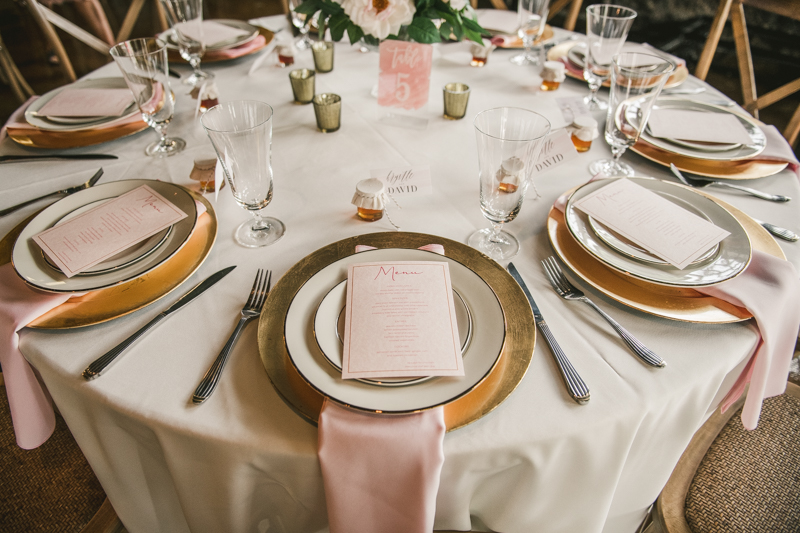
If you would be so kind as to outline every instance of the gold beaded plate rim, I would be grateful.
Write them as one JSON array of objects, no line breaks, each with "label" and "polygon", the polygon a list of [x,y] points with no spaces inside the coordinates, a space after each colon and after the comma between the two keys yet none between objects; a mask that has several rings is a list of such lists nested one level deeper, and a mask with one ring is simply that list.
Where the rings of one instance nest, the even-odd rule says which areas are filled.
[{"label": "gold beaded plate rim", "polygon": [[445,249],[445,256],[459,262],[477,274],[494,292],[502,308],[506,325],[505,339],[499,360],[487,377],[470,392],[444,406],[445,423],[449,432],[481,418],[496,408],[514,391],[525,375],[532,359],[536,335],[532,312],[524,294],[510,275],[496,262],[472,248],[452,240],[427,234],[398,232],[383,232],[350,237],[323,247],[299,261],[273,287],[263,309],[259,322],[258,345],[264,367],[276,391],[295,412],[312,423],[316,423],[325,397],[305,382],[294,367],[288,355],[284,335],[284,324],[287,310],[299,289],[315,274],[335,261],[353,255],[356,245],[365,245],[380,248],[406,248],[413,249],[432,243],[442,244]]}]

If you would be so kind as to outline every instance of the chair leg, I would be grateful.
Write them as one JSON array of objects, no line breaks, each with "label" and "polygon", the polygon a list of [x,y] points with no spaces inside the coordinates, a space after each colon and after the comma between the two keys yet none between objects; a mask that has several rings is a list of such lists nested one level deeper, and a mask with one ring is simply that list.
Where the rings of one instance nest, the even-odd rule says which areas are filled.
[{"label": "chair leg", "polygon": [[713,22],[706,42],[695,71],[695,76],[704,81],[706,78],[719,41],[730,11],[730,8],[733,0],[721,0]]},{"label": "chair leg", "polygon": [[[4,75],[14,94],[20,103],[23,103],[35,93],[26,81],[17,67],[5,46],[1,36],[0,39],[0,71]],[[3,384],[2,372],[0,372],[0,385]]]},{"label": "chair leg", "polygon": [[754,72],[744,11],[744,7],[741,0],[736,0],[736,4],[731,12],[731,19],[733,30],[739,71],[743,96],[743,107],[758,119],[758,114],[757,97]]},{"label": "chair leg", "polygon": [[798,106],[784,131],[784,137],[786,138],[790,145],[794,147],[796,145],[798,138],[798,134],[800,134],[800,106]]},{"label": "chair leg", "polygon": [[570,31],[574,31],[577,20],[581,10],[583,4],[583,0],[572,0],[572,3],[570,7],[570,11],[564,25],[564,28]]}]

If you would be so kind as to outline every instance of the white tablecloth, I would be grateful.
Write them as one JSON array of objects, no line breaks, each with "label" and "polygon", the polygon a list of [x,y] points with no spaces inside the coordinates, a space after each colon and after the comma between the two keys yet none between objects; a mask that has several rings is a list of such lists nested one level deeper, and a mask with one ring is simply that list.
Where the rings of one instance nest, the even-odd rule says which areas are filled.
[{"label": "white tablecloth", "polygon": [[[126,527],[130,532],[313,532],[326,530],[325,498],[316,451],[317,429],[294,414],[273,390],[258,354],[255,323],[247,327],[236,346],[216,393],[202,406],[192,405],[190,395],[231,332],[257,268],[272,268],[277,278],[304,256],[331,242],[355,235],[392,229],[387,220],[371,223],[356,220],[351,200],[355,184],[375,168],[429,164],[433,182],[433,195],[399,199],[404,209],[391,213],[404,230],[434,234],[464,242],[471,232],[488,224],[478,208],[477,160],[472,119],[478,111],[497,106],[520,106],[545,114],[556,128],[565,124],[554,98],[586,94],[586,85],[570,79],[555,93],[538,92],[537,69],[515,67],[508,62],[511,51],[495,51],[484,69],[469,68],[466,55],[448,54],[434,59],[428,130],[410,130],[377,123],[377,101],[369,94],[377,79],[378,55],[337,43],[334,71],[316,76],[317,92],[330,91],[343,97],[342,130],[332,134],[317,133],[312,106],[294,106],[286,71],[275,67],[272,59],[248,77],[252,58],[206,66],[217,75],[221,101],[246,98],[266,101],[274,107],[274,201],[266,211],[286,223],[288,233],[277,245],[249,250],[234,243],[232,232],[248,215],[236,205],[226,187],[214,203],[220,224],[217,243],[203,267],[187,283],[186,288],[225,266],[239,265],[226,279],[142,338],[101,378],[87,383],[80,375],[86,365],[142,326],[182,293],[183,289],[150,307],[105,324],[74,331],[22,331],[21,350],[39,372]],[[531,189],[518,218],[507,226],[523,245],[515,261],[563,348],[591,389],[591,401],[582,407],[569,399],[547,346],[539,339],[530,369],[516,391],[496,411],[469,426],[447,435],[435,525],[437,529],[487,528],[504,532],[633,532],[656,497],[692,435],[727,392],[758,340],[752,324],[699,325],[654,318],[618,304],[581,285],[594,300],[670,363],[664,370],[642,365],[600,317],[586,306],[561,301],[548,285],[538,261],[552,254],[544,226],[548,209],[558,194],[589,179],[588,163],[610,153],[601,137],[588,153],[536,178],[537,193]],[[119,162],[76,161],[7,164],[2,167],[0,208],[85,179],[101,164],[107,170],[102,182],[145,177],[188,185],[193,158],[214,152],[194,116],[186,88],[173,81],[178,112],[169,132],[187,140],[187,150],[167,160],[147,158],[142,149],[156,137],[152,131],[78,152],[109,151],[120,156]],[[798,231],[800,222],[794,202],[800,201],[800,187],[793,173],[785,171],[750,185],[797,198],[790,204],[774,204],[723,190],[712,191],[749,214]],[[465,82],[473,88],[466,119],[458,121],[443,120],[439,88],[449,81]],[[640,174],[669,179],[669,172],[632,153],[623,156]],[[0,233],[6,233],[41,204],[0,219]],[[783,246],[792,263],[800,264],[797,244]],[[310,52],[300,52],[296,67],[313,67]],[[0,148],[3,153],[26,153],[7,139]],[[120,76],[113,63],[91,76]]]}]

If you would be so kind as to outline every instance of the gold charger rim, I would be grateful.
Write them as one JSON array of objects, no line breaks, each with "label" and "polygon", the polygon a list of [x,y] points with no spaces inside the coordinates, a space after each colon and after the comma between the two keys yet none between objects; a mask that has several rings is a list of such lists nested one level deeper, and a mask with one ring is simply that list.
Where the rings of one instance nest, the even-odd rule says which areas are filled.
[{"label": "gold charger rim", "polygon": [[100,128],[96,130],[88,130],[73,132],[56,132],[47,130],[23,128],[7,127],[7,134],[16,143],[27,147],[47,149],[60,149],[88,147],[132,136],[150,127],[142,120],[109,128]]},{"label": "gold charger rim", "polygon": [[259,322],[258,343],[263,365],[276,392],[295,412],[312,424],[316,424],[324,397],[308,385],[299,375],[291,362],[286,349],[283,331],[286,310],[297,292],[310,277],[329,264],[354,254],[356,245],[366,245],[378,248],[418,248],[427,244],[438,243],[444,246],[446,256],[458,261],[477,274],[494,292],[502,307],[506,326],[505,339],[500,357],[489,375],[470,392],[444,406],[446,429],[452,431],[475,421],[495,409],[515,390],[525,375],[532,359],[536,335],[532,312],[524,294],[514,280],[500,265],[476,250],[456,241],[427,234],[403,232],[380,232],[350,237],[325,246],[311,253],[290,268],[272,289],[263,309]]},{"label": "gold charger rim", "polygon": [[[82,297],[73,298],[31,322],[27,327],[34,329],[47,329],[56,330],[86,327],[109,321],[132,313],[154,303],[177,289],[197,271],[207,258],[216,240],[218,223],[215,211],[208,199],[181,185],[193,198],[203,204],[208,215],[207,222],[197,223],[193,234],[185,245],[172,258],[150,272],[136,279],[110,287],[93,291]],[[9,263],[14,243],[23,229],[39,212],[32,215],[21,222],[0,240],[0,265]],[[162,283],[161,287],[156,290],[156,295],[131,301],[127,298],[141,294],[141,290],[130,290],[143,283],[153,284]],[[111,301],[112,306],[93,311],[87,303],[92,299],[80,300],[90,295],[103,296]],[[171,270],[199,247],[199,251],[177,277],[165,280],[161,277],[169,277]],[[91,312],[87,315],[84,310],[88,307]]]},{"label": "gold charger rim", "polygon": [[[548,238],[554,251],[576,276],[606,296],[626,306],[651,315],[683,322],[709,324],[721,324],[745,321],[753,317],[746,310],[690,289],[669,288],[626,277],[609,269],[581,248],[568,231],[561,211],[553,207],[548,214],[547,226]],[[726,208],[740,223],[748,234],[754,249],[761,251],[785,260],[786,256],[777,241],[751,217],[735,207],[705,193],[700,193]],[[596,273],[586,271],[593,268],[599,268],[600,275],[620,284],[610,287],[598,281]],[[635,301],[645,296],[652,296],[657,304]],[[623,291],[627,287],[630,293]],[[677,293],[686,294],[681,297]]]}]

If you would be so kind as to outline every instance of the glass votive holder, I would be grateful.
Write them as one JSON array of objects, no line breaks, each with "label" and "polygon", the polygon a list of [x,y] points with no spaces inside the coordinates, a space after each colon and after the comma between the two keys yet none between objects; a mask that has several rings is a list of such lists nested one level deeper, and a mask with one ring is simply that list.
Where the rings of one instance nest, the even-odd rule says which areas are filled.
[{"label": "glass votive holder", "polygon": [[332,42],[322,41],[312,44],[312,52],[316,71],[320,73],[326,73],[332,71],[333,67],[334,53],[334,46]]},{"label": "glass votive holder", "polygon": [[295,54],[294,46],[290,44],[291,45],[282,45],[277,48],[278,61],[278,65],[282,68],[293,65],[294,63],[294,52]]},{"label": "glass votive holder", "polygon": [[554,91],[558,89],[560,85],[565,79],[565,65],[559,61],[546,61],[543,66],[541,73],[542,81],[540,88],[543,91]]},{"label": "glass votive holder", "polygon": [[484,40],[484,44],[472,43],[470,48],[472,56],[470,64],[473,67],[483,67],[486,63],[490,54],[497,47],[489,41]]},{"label": "glass votive holder", "polygon": [[295,103],[303,105],[311,103],[315,93],[315,71],[308,69],[296,69],[289,72],[289,77],[293,93]]},{"label": "glass votive holder", "polygon": [[470,93],[470,89],[468,85],[461,83],[448,83],[443,87],[444,107],[444,118],[451,120],[457,120],[462,119],[465,115]]},{"label": "glass votive holder", "polygon": [[341,110],[341,97],[335,94],[329,93],[323,93],[313,96],[313,105],[318,129],[324,133],[335,132],[340,128]]}]

